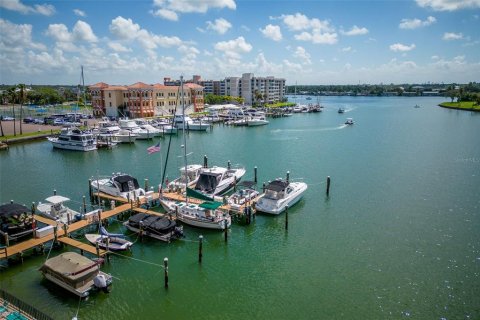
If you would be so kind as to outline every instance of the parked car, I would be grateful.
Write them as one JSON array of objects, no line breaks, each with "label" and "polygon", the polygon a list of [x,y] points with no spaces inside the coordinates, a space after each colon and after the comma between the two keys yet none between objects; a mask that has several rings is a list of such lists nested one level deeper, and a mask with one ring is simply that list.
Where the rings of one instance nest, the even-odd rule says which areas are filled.
[{"label": "parked car", "polygon": [[35,118],[33,122],[35,124],[44,124],[44,120],[36,118]]},{"label": "parked car", "polygon": [[55,126],[62,126],[64,124],[64,120],[59,118],[55,118],[57,119],[54,119],[53,124]]},{"label": "parked car", "polygon": [[23,119],[23,122],[27,124],[29,123],[33,123],[34,121],[35,120],[31,117],[27,117]]},{"label": "parked car", "polygon": [[8,116],[2,116],[2,119],[0,120],[5,121],[14,121],[15,119],[15,118]]},{"label": "parked car", "polygon": [[44,120],[44,124],[47,125],[53,125],[54,119],[53,117],[45,117]]}]

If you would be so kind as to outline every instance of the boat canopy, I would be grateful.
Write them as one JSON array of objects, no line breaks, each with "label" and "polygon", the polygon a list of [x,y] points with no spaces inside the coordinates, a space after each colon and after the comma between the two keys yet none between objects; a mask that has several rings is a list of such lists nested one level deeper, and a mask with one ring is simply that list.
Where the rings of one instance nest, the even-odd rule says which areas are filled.
[{"label": "boat canopy", "polygon": [[58,278],[72,287],[77,288],[94,278],[98,272],[98,263],[87,258],[75,252],[65,252],[53,258],[48,259],[40,269],[43,272],[54,274]]},{"label": "boat canopy", "polygon": [[215,201],[207,201],[200,204],[199,207],[209,210],[215,210],[221,206],[223,205],[223,203]]},{"label": "boat canopy", "polygon": [[212,198],[207,196],[200,192],[193,189],[187,187],[187,192],[186,190],[187,196],[196,198],[197,199],[208,201],[212,201],[214,199]]},{"label": "boat canopy", "polygon": [[28,213],[29,209],[25,206],[19,204],[13,203],[8,203],[10,204],[5,204],[0,206],[0,216],[3,217],[11,217],[15,215],[20,215],[24,213]]},{"label": "boat canopy", "polygon": [[200,190],[206,192],[206,193],[213,192],[217,186],[220,179],[222,175],[222,173],[210,172],[206,171],[201,173],[195,187],[195,190]]},{"label": "boat canopy", "polygon": [[285,190],[286,188],[289,184],[287,181],[279,180],[275,180],[271,182],[270,182],[265,188],[272,191],[279,192]]},{"label": "boat canopy", "polygon": [[44,199],[47,201],[53,204],[57,204],[65,202],[70,200],[69,198],[57,195]]},{"label": "boat canopy", "polygon": [[119,175],[114,177],[113,180],[119,184],[121,190],[119,191],[123,192],[127,192],[132,191],[139,188],[139,185],[137,179],[133,178],[132,176],[128,175],[124,174],[126,175]]}]

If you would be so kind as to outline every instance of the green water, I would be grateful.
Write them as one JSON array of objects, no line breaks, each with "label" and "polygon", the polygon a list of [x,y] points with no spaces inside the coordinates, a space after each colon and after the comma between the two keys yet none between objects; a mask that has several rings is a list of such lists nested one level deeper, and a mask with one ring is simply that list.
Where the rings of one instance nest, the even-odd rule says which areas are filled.
[{"label": "green water", "polygon": [[[260,182],[282,177],[289,171],[292,179],[303,179],[309,186],[302,201],[289,210],[289,230],[285,231],[285,216],[258,216],[251,226],[233,225],[226,244],[222,233],[185,227],[186,240],[168,244],[151,240],[136,243],[129,257],[161,265],[165,256],[169,258],[170,288],[164,289],[162,267],[115,255],[103,269],[116,277],[111,294],[96,294],[80,304],[78,318],[83,319],[162,319],[239,319],[252,318],[275,319],[401,319],[479,319],[480,313],[480,115],[436,107],[441,98],[324,97],[321,102],[327,107],[321,114],[296,114],[289,118],[271,119],[268,126],[245,128],[215,126],[212,133],[190,133],[187,138],[188,163],[203,163],[203,155],[208,155],[209,165],[241,164],[248,169],[245,178],[251,179],[256,165]],[[41,201],[52,194],[53,190],[72,199],[71,207],[78,210],[83,195],[87,194],[88,178],[120,171],[130,173],[138,178],[141,184],[148,177],[151,185],[159,183],[161,161],[165,161],[167,140],[162,140],[162,152],[147,156],[146,150],[153,142],[137,142],[134,146],[122,145],[115,149],[83,153],[53,150],[48,141],[15,146],[0,154],[1,169],[0,202],[15,201],[29,205],[33,201]],[[1,269],[1,286],[55,318],[70,319],[77,313],[78,299],[44,281],[37,270],[47,257],[28,257],[24,264]],[[169,180],[177,176],[178,169],[182,164],[182,134],[173,139],[168,168]],[[198,237],[201,233],[205,238],[203,263],[198,265]],[[327,176],[332,176],[331,197],[325,198],[325,182]],[[357,122],[348,128],[342,124],[348,116]],[[112,231],[125,231],[118,222],[112,221]],[[348,110],[344,115],[336,113],[340,105]]]}]

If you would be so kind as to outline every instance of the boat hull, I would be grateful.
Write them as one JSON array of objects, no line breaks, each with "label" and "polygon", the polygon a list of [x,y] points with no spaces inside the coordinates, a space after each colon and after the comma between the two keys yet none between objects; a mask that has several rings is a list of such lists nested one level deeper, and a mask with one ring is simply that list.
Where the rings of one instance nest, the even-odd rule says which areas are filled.
[{"label": "boat hull", "polygon": [[261,197],[255,206],[255,208],[257,211],[274,215],[278,215],[284,211],[288,205],[289,209],[290,208],[301,200],[305,191],[307,190],[307,185],[303,184],[301,188],[294,193],[291,197],[276,202],[272,200],[268,199],[264,199]]},{"label": "boat hull", "polygon": [[97,148],[96,143],[92,144],[71,144],[70,142],[66,143],[64,143],[56,138],[51,138],[49,140],[54,148],[67,150],[80,151],[84,151],[84,152],[96,150]]}]

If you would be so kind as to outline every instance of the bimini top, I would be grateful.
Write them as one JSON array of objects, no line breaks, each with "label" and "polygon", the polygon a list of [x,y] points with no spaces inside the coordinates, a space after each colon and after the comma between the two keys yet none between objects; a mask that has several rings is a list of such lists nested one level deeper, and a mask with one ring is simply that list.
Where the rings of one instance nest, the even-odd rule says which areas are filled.
[{"label": "bimini top", "polygon": [[69,198],[57,195],[44,199],[47,201],[53,204],[57,204],[71,200]]},{"label": "bimini top", "polygon": [[140,189],[137,179],[132,177],[132,176],[125,174],[123,175],[118,175],[113,177],[113,180],[119,184],[122,193],[123,192],[128,192],[132,190]]},{"label": "bimini top", "polygon": [[271,182],[264,188],[277,192],[285,190],[286,188],[289,184],[289,182],[281,180],[275,180]]},{"label": "bimini top", "polygon": [[29,209],[25,206],[19,204],[13,203],[8,203],[10,204],[5,204],[0,206],[0,216],[3,217],[10,217],[16,215],[20,215],[24,213],[28,213]]},{"label": "bimini top", "polygon": [[48,259],[40,269],[45,272],[50,272],[56,274],[60,279],[74,287],[76,287],[81,284],[86,280],[88,281],[92,279],[94,275],[98,272],[98,263],[74,252],[65,252],[53,258]]}]

